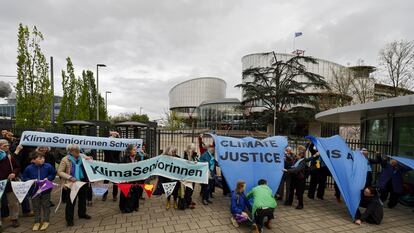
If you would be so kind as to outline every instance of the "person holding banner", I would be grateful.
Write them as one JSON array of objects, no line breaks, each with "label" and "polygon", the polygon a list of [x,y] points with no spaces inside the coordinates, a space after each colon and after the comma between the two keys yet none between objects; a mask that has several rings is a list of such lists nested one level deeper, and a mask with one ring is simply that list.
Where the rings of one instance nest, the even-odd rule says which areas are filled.
[{"label": "person holding banner", "polygon": [[[184,152],[184,154],[183,158],[189,161],[195,162],[198,160],[198,156],[196,150],[195,152],[196,149],[194,144],[189,144]],[[187,207],[194,210],[196,203],[192,201],[192,197],[195,185],[194,183],[191,183],[192,188],[186,186],[185,189],[184,198],[186,202]]]},{"label": "person holding banner", "polygon": [[389,194],[389,199],[387,204],[388,208],[394,208],[398,204],[399,198],[403,191],[403,173],[411,169],[401,164],[396,160],[391,159],[388,163],[388,159],[383,159],[381,165],[383,169],[380,175],[379,180],[380,198],[383,203],[388,199]]},{"label": "person holding banner", "polygon": [[296,154],[295,161],[292,167],[288,169],[284,169],[284,173],[285,172],[291,175],[291,183],[289,196],[288,203],[290,205],[292,205],[293,201],[293,197],[296,190],[296,195],[298,200],[298,204],[295,209],[303,209],[304,206],[303,201],[303,196],[305,188],[306,178],[306,172],[305,170],[307,165],[306,164],[305,156],[306,154],[306,147],[305,147],[301,145],[296,149],[298,149],[298,153]]},{"label": "person holding banner", "polygon": [[[15,180],[20,171],[20,167],[17,161],[10,155],[9,148],[9,143],[6,139],[1,139],[0,142],[0,180],[8,180],[4,192],[7,198],[10,214],[9,212],[11,218],[12,226],[16,228],[20,225],[18,221],[19,211],[19,203],[16,196],[13,192],[11,185],[11,181]],[[2,231],[1,224],[1,219],[0,222],[0,232]]]},{"label": "person holding banner", "polygon": [[231,192],[231,201],[230,210],[232,215],[231,220],[233,226],[238,227],[242,223],[250,220],[248,213],[248,211],[251,211],[251,206],[249,201],[244,193],[245,192],[246,184],[244,181],[238,181],[235,190]]},{"label": "person holding banner", "polygon": [[354,222],[355,224],[360,225],[364,222],[366,222],[371,224],[375,224],[379,225],[381,222],[383,218],[383,204],[380,200],[376,191],[375,188],[369,186],[364,189],[363,194],[363,198],[362,198],[360,203],[360,207],[366,208],[366,210],[362,215],[359,209],[357,209],[356,218]]},{"label": "person holding banner", "polygon": [[[133,184],[128,191],[128,196],[126,197],[125,195],[121,194],[120,196],[119,207],[122,213],[130,213],[134,211],[138,211],[139,207],[139,205],[140,193],[142,196],[142,188],[135,184],[138,184],[137,180],[132,182],[128,182],[127,184]],[[121,159],[121,163],[132,163],[139,162],[140,160],[139,156],[137,154],[137,148],[134,144],[129,144],[126,149],[124,153],[124,157]]]},{"label": "person holding banner", "polygon": [[[176,184],[172,193],[172,194],[167,197],[167,202],[166,207],[167,211],[170,207],[172,205],[170,204],[171,196],[173,196],[173,200],[174,204],[173,205],[174,209],[177,209],[178,207],[178,202],[179,190],[181,186],[181,184],[178,180]],[[169,149],[169,153],[168,155],[173,157],[180,158],[177,153],[177,149],[175,146],[171,146]],[[164,178],[164,179],[163,183],[172,182],[174,182],[174,180],[169,178]]]},{"label": "person holding banner", "polygon": [[199,160],[199,162],[208,162],[209,168],[209,177],[208,184],[202,184],[202,201],[203,205],[213,204],[211,203],[213,202],[209,200],[212,188],[215,183],[214,176],[215,178],[215,169],[216,163],[214,153],[214,148],[211,144],[207,146],[207,151],[202,154]]},{"label": "person holding banner", "polygon": [[[249,192],[246,197],[249,199],[253,198],[252,217],[253,215],[254,223],[252,226],[252,232],[255,233],[262,232],[263,224],[266,228],[271,229],[271,220],[274,219],[274,209],[276,208],[277,204],[272,191],[268,185],[266,180],[262,179],[258,180],[258,185]],[[267,218],[267,220],[264,224],[264,218]]]},{"label": "person holding banner", "polygon": [[[62,179],[64,184],[68,184],[72,184],[77,181],[87,182],[86,173],[82,164],[82,158],[92,159],[80,154],[80,149],[79,145],[75,144],[69,144],[66,148],[68,155],[62,159],[58,169],[58,176]],[[67,193],[66,198],[65,217],[68,227],[74,226],[74,210],[77,199],[78,201],[78,214],[79,218],[87,219],[91,219],[90,215],[86,214],[87,190],[87,185],[83,185],[79,190],[76,197],[72,203],[71,199],[69,194],[71,190],[65,185],[63,187],[65,192]]]},{"label": "person holding banner", "polygon": [[[120,153],[122,152],[118,151],[104,150],[104,162],[115,163],[119,163],[120,161]],[[113,183],[112,194],[112,199],[115,203],[117,201],[118,189],[118,187],[114,184]],[[118,132],[114,131],[110,131],[110,138],[119,138],[120,136]],[[107,200],[107,196],[109,191],[106,191],[102,197],[102,201],[106,201]],[[106,180],[105,179],[104,184],[108,184],[109,182],[110,181]]]},{"label": "person holding banner", "polygon": [[[45,180],[52,181],[54,180],[56,175],[56,171],[54,167],[48,163],[45,163],[44,153],[38,152],[31,157],[33,163],[26,168],[23,173],[22,178],[23,181],[34,180],[41,181]],[[35,215],[34,217],[35,221],[32,230],[35,231],[42,230],[42,231],[47,229],[49,225],[50,206],[51,192],[52,189],[49,189],[32,198],[32,204]],[[41,216],[41,211],[43,208],[43,222]]]},{"label": "person holding banner", "polygon": [[373,176],[372,171],[372,166],[373,164],[377,164],[381,163],[381,157],[378,153],[376,156],[376,159],[370,159],[369,156],[369,152],[366,148],[362,148],[361,151],[361,152],[365,157],[367,160],[367,168],[368,166],[367,176],[366,180],[365,187],[368,187],[372,185]]},{"label": "person holding banner", "polygon": [[[283,200],[284,193],[285,189],[285,184],[286,186],[285,205],[288,205],[288,200],[290,188],[291,178],[290,174],[286,173],[284,173],[281,180],[277,193],[277,200]],[[295,156],[293,152],[291,147],[286,147],[284,155],[284,168],[287,169],[291,168],[291,167],[293,164],[294,158]]]}]

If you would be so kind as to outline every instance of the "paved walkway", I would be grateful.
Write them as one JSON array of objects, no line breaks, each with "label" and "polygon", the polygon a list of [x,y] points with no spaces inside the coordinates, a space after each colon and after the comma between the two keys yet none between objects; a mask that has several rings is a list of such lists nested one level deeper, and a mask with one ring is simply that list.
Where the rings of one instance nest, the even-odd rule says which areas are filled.
[{"label": "paved walkway", "polygon": [[[196,233],[219,232],[249,232],[249,227],[245,226],[236,229],[230,224],[229,203],[229,198],[221,196],[221,190],[217,188],[213,204],[206,206],[202,205],[197,195],[198,189],[194,194],[197,205],[195,210],[165,210],[165,197],[152,197],[141,202],[139,212],[128,214],[121,214],[118,208],[118,203],[109,198],[105,203],[95,197],[93,206],[88,208],[88,213],[92,216],[91,220],[78,219],[75,214],[75,227],[66,228],[64,216],[64,205],[61,206],[57,213],[51,213],[51,225],[46,232],[87,233],[93,232],[102,233],[111,233],[132,232],[147,233],[192,232]],[[325,200],[310,200],[305,197],[305,209],[297,210],[292,207],[279,206],[275,211],[276,218],[273,223],[273,229],[264,232],[285,232],[289,233],[300,232],[409,232],[414,232],[414,214],[410,208],[399,205],[394,209],[385,209],[385,215],[383,223],[378,226],[366,224],[359,226],[352,223],[344,204],[337,204],[332,191],[328,191]],[[3,223],[4,232],[31,232],[33,218],[20,218],[21,226],[17,228],[11,228],[7,222]],[[53,199],[56,204],[59,190],[54,190]]]}]

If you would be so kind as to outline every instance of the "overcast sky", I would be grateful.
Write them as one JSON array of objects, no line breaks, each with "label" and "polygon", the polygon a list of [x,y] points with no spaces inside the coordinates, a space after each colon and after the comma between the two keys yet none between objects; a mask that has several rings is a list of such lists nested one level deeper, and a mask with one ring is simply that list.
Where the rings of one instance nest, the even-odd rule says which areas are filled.
[{"label": "overcast sky", "polygon": [[[61,71],[65,66],[65,58],[70,56],[74,65],[76,74],[80,75],[83,69],[90,69],[95,73],[97,63],[104,63],[109,67],[100,69],[99,76],[100,92],[111,91],[108,98],[109,115],[127,112],[139,112],[140,107],[153,120],[162,118],[168,106],[168,93],[170,88],[178,83],[191,78],[210,76],[222,78],[227,82],[227,97],[235,97],[240,99],[240,91],[233,86],[241,82],[241,57],[251,53],[274,51],[281,52],[291,52],[294,32],[304,32],[296,41],[296,47],[306,50],[306,55],[333,61],[344,65],[355,64],[358,59],[363,59],[366,65],[378,65],[378,51],[388,42],[402,39],[413,40],[414,0],[342,0],[261,0],[195,1],[197,0],[145,1],[73,0],[15,1],[0,1],[0,75],[16,75],[17,37],[18,24],[21,22],[31,28],[35,25],[44,34],[45,40],[41,45],[46,57],[54,56],[55,89],[57,94],[61,94]],[[16,78],[0,77],[2,81],[15,82]]]}]

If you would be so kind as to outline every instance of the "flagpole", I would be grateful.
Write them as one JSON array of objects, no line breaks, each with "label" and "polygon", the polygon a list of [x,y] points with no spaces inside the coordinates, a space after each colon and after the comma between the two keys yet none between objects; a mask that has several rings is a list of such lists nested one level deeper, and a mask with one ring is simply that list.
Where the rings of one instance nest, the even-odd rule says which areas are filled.
[{"label": "flagpole", "polygon": [[295,43],[296,35],[294,35],[293,46],[293,51],[295,51]]}]

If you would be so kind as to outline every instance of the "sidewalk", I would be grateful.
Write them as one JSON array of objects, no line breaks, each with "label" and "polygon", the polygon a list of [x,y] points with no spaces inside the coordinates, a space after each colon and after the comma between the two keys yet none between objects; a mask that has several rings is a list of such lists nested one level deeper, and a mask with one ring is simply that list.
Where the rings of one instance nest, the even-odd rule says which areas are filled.
[{"label": "sidewalk", "polygon": [[[165,197],[152,197],[141,202],[139,212],[128,214],[121,214],[118,207],[118,202],[113,202],[111,193],[106,202],[102,202],[100,198],[94,198],[93,206],[88,208],[88,214],[92,216],[91,220],[78,219],[75,213],[75,227],[66,228],[64,214],[65,205],[63,203],[57,213],[51,213],[51,225],[46,232],[85,233],[95,232],[100,233],[119,233],[123,232],[150,233],[189,232],[197,233],[218,232],[250,232],[249,227],[245,226],[236,229],[230,224],[229,203],[229,198],[221,196],[221,189],[217,188],[213,204],[206,206],[202,205],[199,196],[199,186],[197,185],[193,197],[197,204],[196,209],[183,211],[173,209],[165,210]],[[305,197],[305,209],[297,210],[292,207],[285,207],[281,203],[275,211],[275,218],[272,231],[265,228],[265,232],[284,232],[289,233],[302,232],[414,232],[414,213],[407,207],[399,205],[394,209],[384,209],[384,219],[382,224],[378,226],[365,224],[361,226],[353,224],[348,214],[344,203],[338,204],[334,197],[333,192],[329,190],[326,194],[326,200],[310,200]],[[11,228],[9,222],[3,222],[4,232],[32,232],[33,218],[20,218],[20,228]],[[53,193],[53,201],[57,205],[60,189],[55,189]]]}]

